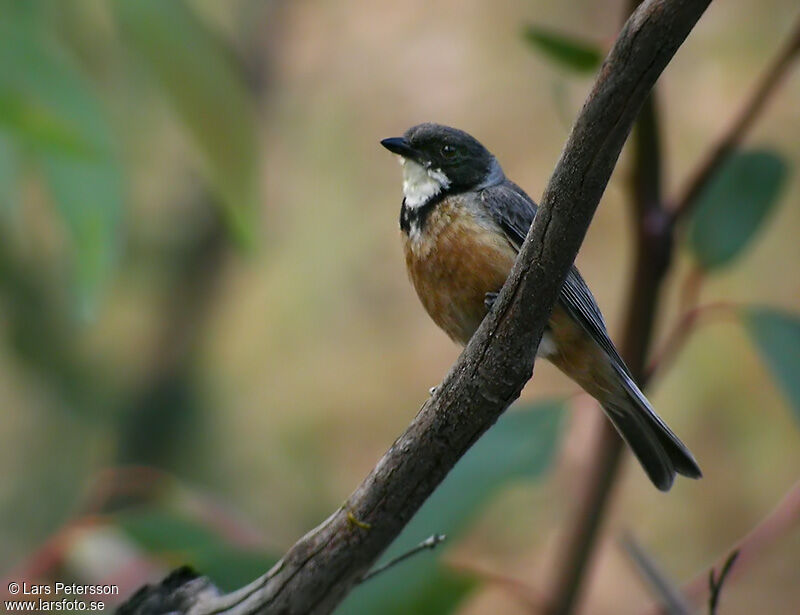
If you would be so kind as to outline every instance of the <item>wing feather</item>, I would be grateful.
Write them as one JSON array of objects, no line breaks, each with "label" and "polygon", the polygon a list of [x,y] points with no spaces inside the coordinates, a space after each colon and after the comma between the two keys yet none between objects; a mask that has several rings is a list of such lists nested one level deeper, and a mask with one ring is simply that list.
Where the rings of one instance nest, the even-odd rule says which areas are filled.
[{"label": "wing feather", "polygon": [[[503,231],[510,244],[519,251],[535,215],[537,207],[531,198],[518,186],[508,179],[501,183],[482,190],[481,198],[488,212]],[[575,266],[573,264],[562,287],[559,302],[564,308],[608,355],[612,360],[616,367],[630,378],[630,373],[609,337],[604,319],[591,292]]]}]

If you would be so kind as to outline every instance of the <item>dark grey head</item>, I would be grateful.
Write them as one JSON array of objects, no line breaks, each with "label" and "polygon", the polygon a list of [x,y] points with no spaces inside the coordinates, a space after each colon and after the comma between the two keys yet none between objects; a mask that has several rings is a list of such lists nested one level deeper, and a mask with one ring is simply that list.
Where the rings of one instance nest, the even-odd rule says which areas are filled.
[{"label": "dark grey head", "polygon": [[442,192],[461,192],[481,188],[501,182],[505,178],[494,156],[476,139],[464,131],[447,126],[431,123],[424,123],[412,127],[401,137],[383,139],[380,144],[404,159],[404,191],[407,200],[421,200]]}]

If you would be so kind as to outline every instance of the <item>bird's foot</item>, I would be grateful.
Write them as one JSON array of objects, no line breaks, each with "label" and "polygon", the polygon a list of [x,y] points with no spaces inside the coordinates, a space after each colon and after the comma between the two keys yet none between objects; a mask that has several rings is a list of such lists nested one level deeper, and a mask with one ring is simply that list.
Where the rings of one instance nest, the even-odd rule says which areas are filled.
[{"label": "bird's foot", "polygon": [[485,296],[484,302],[485,308],[486,306],[487,311],[491,311],[497,299],[499,292],[488,292]]}]

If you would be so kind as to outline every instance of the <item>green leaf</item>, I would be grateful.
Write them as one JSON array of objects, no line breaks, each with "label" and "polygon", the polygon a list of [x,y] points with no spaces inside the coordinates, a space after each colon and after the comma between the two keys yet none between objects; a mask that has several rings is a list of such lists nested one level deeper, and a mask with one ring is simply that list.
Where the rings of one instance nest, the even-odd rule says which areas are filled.
[{"label": "green leaf", "polygon": [[513,409],[504,415],[461,459],[446,479],[420,510],[386,555],[391,557],[407,550],[433,533],[446,533],[451,540],[461,533],[482,507],[502,485],[513,479],[531,479],[540,475],[548,467],[557,445],[560,420],[563,404],[559,400],[536,403],[523,409]]},{"label": "green leaf", "polygon": [[540,26],[530,25],[525,28],[523,35],[527,42],[535,49],[554,63],[577,73],[592,73],[599,67],[603,58],[603,52],[594,44],[558,33]]},{"label": "green leaf", "polygon": [[105,278],[111,264],[116,257],[122,195],[122,179],[118,170],[113,164],[89,162],[58,156],[46,156],[42,161],[42,167],[55,200],[59,203],[63,216],[71,231],[72,241],[78,252],[79,265],[74,275],[77,286],[79,303],[78,308],[80,314],[90,317],[96,303],[98,286]]},{"label": "green leaf", "polygon": [[133,49],[149,70],[205,157],[207,177],[223,204],[227,221],[236,238],[248,244],[251,240],[253,217],[259,204],[257,126],[254,103],[233,60],[233,53],[196,16],[182,0],[116,0],[113,6],[122,31]]},{"label": "green leaf", "polygon": [[10,217],[12,213],[16,211],[18,198],[17,189],[17,179],[19,172],[19,167],[13,144],[10,138],[0,133],[0,219],[6,217]]},{"label": "green leaf", "polygon": [[473,580],[449,571],[437,560],[444,548],[458,538],[492,495],[510,481],[522,479],[530,480],[542,474],[548,466],[556,449],[563,403],[550,400],[506,413],[465,455],[442,484],[428,500],[389,549],[382,561],[386,561],[409,550],[432,534],[445,533],[448,541],[431,552],[423,552],[368,581],[351,594],[336,613],[340,615],[356,615],[362,613],[410,614],[443,614],[452,612],[474,585]]},{"label": "green leaf", "polygon": [[144,550],[153,556],[165,561],[168,566],[188,565],[209,578],[223,590],[230,591],[241,587],[266,572],[278,560],[276,556],[253,550],[247,550],[231,544],[213,530],[177,513],[155,508],[146,508],[119,514],[115,518],[119,527]]},{"label": "green leaf", "polygon": [[26,153],[29,160],[41,170],[69,234],[73,257],[72,272],[82,313],[92,309],[101,286],[115,261],[123,201],[121,172],[112,145],[111,133],[100,105],[89,84],[74,66],[65,50],[44,30],[36,26],[35,15],[11,13],[11,19],[0,21],[0,135]]},{"label": "green leaf", "polygon": [[794,410],[796,418],[800,421],[800,317],[795,315],[768,308],[750,307],[741,311],[743,322],[771,373],[785,394]]},{"label": "green leaf", "polygon": [[83,137],[78,127],[68,122],[66,118],[60,116],[57,110],[50,109],[34,98],[25,96],[21,93],[0,86],[0,129],[13,135],[17,139],[32,148],[42,151],[60,152],[68,155],[86,157],[92,154],[97,155],[88,140]]},{"label": "green leaf", "polygon": [[708,185],[699,195],[695,205],[688,236],[689,246],[701,267],[710,270],[729,264],[750,242],[776,203],[782,187],[787,177],[787,166],[779,156],[770,151],[746,151],[732,154],[710,181]]}]

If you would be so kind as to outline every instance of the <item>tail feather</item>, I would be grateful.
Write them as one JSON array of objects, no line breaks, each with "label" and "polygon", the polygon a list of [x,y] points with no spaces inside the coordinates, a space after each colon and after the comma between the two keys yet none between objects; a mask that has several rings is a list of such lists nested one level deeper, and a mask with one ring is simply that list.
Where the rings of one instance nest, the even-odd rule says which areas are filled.
[{"label": "tail feather", "polygon": [[656,413],[633,381],[627,375],[623,379],[624,395],[605,402],[603,406],[616,429],[628,444],[653,483],[659,490],[666,491],[670,489],[676,473],[687,477],[696,479],[702,476],[701,470],[689,450]]},{"label": "tail feather", "polygon": [[[699,467],[687,448],[654,411],[634,381],[632,376],[599,322],[582,320],[584,312],[574,307],[573,312],[557,305],[548,324],[548,345],[544,356],[601,403],[609,418],[633,452],[656,487],[664,491],[670,489],[676,474],[698,479],[701,475]],[[602,320],[590,297],[584,299],[597,319]]]},{"label": "tail feather", "polygon": [[605,403],[604,408],[612,423],[638,460],[652,482],[659,490],[666,491],[671,488],[676,474],[676,469],[672,459],[663,446],[657,433],[638,410],[614,403]]}]

